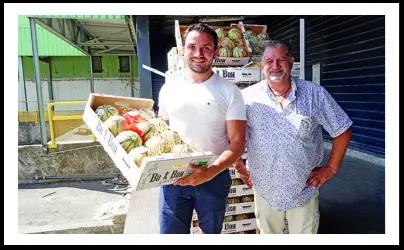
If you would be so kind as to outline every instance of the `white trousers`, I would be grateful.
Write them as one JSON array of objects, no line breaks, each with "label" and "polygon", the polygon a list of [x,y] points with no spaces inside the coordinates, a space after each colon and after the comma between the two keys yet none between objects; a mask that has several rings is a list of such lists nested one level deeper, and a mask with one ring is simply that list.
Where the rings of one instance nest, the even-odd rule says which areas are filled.
[{"label": "white trousers", "polygon": [[258,228],[262,234],[280,234],[284,233],[297,234],[317,234],[319,223],[319,202],[318,197],[319,193],[318,190],[310,201],[302,207],[293,208],[286,211],[280,212],[271,208],[267,202],[254,190],[255,198],[255,213]]}]

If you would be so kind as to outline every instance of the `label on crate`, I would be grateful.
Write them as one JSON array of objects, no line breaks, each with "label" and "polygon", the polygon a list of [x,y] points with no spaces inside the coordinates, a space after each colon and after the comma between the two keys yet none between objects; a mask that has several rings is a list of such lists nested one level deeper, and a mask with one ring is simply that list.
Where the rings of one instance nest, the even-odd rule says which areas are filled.
[{"label": "label on crate", "polygon": [[[242,214],[253,213],[254,213],[255,205],[254,207],[254,202],[242,202],[244,203],[231,204],[227,204],[226,209],[225,216]],[[192,219],[193,221],[198,220],[198,216],[195,210],[193,212]]]},{"label": "label on crate", "polygon": [[230,167],[229,170],[230,175],[232,179],[236,179],[241,177],[240,176],[239,174],[234,167]]},{"label": "label on crate", "polygon": [[237,221],[229,222],[224,223],[223,228],[221,233],[231,233],[235,232],[246,231],[254,229],[256,229],[256,219],[254,218],[250,219],[242,220]]},{"label": "label on crate", "polygon": [[[256,221],[255,217],[250,219],[227,222],[223,223],[221,234],[225,234],[238,232],[245,231],[253,230],[257,228]],[[201,227],[197,226],[191,228],[191,232],[194,234],[198,234],[202,233]]]},{"label": "label on crate", "polygon": [[243,184],[244,185],[240,185],[232,186],[230,188],[230,192],[228,196],[229,197],[235,197],[240,196],[249,195],[253,194],[253,190],[249,188],[248,187],[247,185]]},{"label": "label on crate", "polygon": [[232,204],[228,204],[226,208],[225,216],[232,215],[248,213],[254,213],[254,202],[246,202],[244,203]]},{"label": "label on crate", "polygon": [[229,57],[218,57],[214,59],[213,64],[213,65],[218,66],[242,66],[248,63],[250,59],[250,57],[241,57],[237,58]]},{"label": "label on crate", "polygon": [[261,71],[259,67],[253,67],[239,68],[235,67],[221,68],[216,67],[212,68],[212,70],[223,78],[230,81],[237,82],[257,82],[261,80]]}]

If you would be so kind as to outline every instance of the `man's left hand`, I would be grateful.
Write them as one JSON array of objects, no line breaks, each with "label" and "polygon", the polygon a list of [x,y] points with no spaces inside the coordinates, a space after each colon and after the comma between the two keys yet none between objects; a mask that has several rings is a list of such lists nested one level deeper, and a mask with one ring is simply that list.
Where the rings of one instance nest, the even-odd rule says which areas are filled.
[{"label": "man's left hand", "polygon": [[335,173],[329,167],[325,166],[326,167],[317,167],[313,169],[307,181],[307,186],[310,187],[314,187],[318,189],[325,183],[331,179],[335,176]]},{"label": "man's left hand", "polygon": [[209,169],[210,166],[204,167],[199,166],[191,165],[192,174],[188,176],[178,179],[175,183],[174,181],[173,185],[185,186],[189,185],[192,186],[196,186],[211,180],[212,179],[213,179],[215,175],[213,173],[212,169]]}]

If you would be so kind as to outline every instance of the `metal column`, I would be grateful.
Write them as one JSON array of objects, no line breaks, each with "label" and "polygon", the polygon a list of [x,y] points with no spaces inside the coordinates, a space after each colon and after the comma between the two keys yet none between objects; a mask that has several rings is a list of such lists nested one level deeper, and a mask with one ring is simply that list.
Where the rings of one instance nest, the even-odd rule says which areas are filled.
[{"label": "metal column", "polygon": [[131,93],[131,97],[134,97],[134,89],[133,74],[132,61],[132,57],[133,56],[129,55],[129,59],[130,75],[130,79]]},{"label": "metal column", "polygon": [[47,136],[45,124],[44,113],[43,103],[43,99],[40,75],[39,58],[37,41],[36,26],[34,18],[29,18],[30,26],[31,38],[33,54],[33,62],[35,79],[36,83],[36,87],[38,106],[39,121],[41,138],[41,142],[43,146],[47,146]]},{"label": "metal column", "polygon": [[93,65],[92,67],[93,61],[92,62],[92,57],[90,54],[90,92],[93,93],[94,93],[94,86],[93,71]]},{"label": "metal column", "polygon": [[28,112],[28,105],[27,94],[25,81],[24,77],[23,64],[22,58],[20,55],[18,58],[18,71],[20,86],[24,87],[23,88],[24,94],[25,108],[26,110],[24,111]]},{"label": "metal column", "polygon": [[305,21],[304,19],[300,19],[300,76],[299,78],[303,80],[305,80]]},{"label": "metal column", "polygon": [[144,98],[148,98],[152,99],[152,85],[151,72],[147,70],[142,67],[143,64],[151,67],[150,50],[149,27],[149,21],[148,16],[136,16],[136,38],[137,43],[136,45],[137,49],[138,63],[138,70],[140,86],[140,97]]},{"label": "metal column", "polygon": [[48,60],[48,72],[49,70],[48,79],[48,87],[49,97],[49,101],[54,101],[54,96],[52,80],[52,76],[51,61],[51,57],[49,57]]}]

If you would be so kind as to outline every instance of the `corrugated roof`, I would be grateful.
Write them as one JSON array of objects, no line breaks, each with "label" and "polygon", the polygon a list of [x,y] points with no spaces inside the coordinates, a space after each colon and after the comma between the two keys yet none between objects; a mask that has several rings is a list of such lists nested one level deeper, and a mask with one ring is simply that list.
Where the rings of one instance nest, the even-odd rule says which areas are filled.
[{"label": "corrugated roof", "polygon": [[[71,45],[50,32],[43,28],[39,25],[36,25],[38,44],[38,50],[39,56],[84,56],[86,55]],[[25,16],[19,16],[18,51],[18,56],[32,56],[31,36],[30,32],[29,19]]]},{"label": "corrugated roof", "polygon": [[93,19],[110,20],[114,20],[118,21],[123,20],[125,19],[124,15],[33,15],[33,17],[48,18],[54,18],[73,19]]}]

